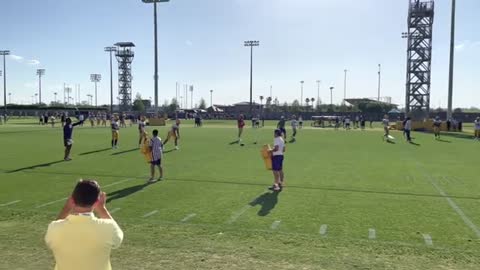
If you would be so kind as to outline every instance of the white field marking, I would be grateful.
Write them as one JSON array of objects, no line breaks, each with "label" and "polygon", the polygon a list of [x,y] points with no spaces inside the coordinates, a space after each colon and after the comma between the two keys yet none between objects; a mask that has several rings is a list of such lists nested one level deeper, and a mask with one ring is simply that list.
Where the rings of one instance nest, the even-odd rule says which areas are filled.
[{"label": "white field marking", "polygon": [[148,213],[147,213],[141,217],[145,218],[151,216],[157,213],[158,211],[159,210],[155,210],[153,211],[152,211]]},{"label": "white field marking", "polygon": [[232,214],[232,215],[228,221],[227,223],[230,224],[234,223],[239,217],[252,207],[251,205],[245,205],[243,208],[236,212]]},{"label": "white field marking", "polygon": [[112,186],[120,184],[131,180],[132,179],[127,179],[120,181],[109,184],[102,187],[102,188],[106,188]]},{"label": "white field marking", "polygon": [[115,208],[111,210],[110,213],[112,214],[122,209],[120,208]]},{"label": "white field marking", "polygon": [[34,208],[39,208],[53,204],[59,202],[64,201],[68,199],[68,197],[65,197],[54,201],[48,202],[37,206]]},{"label": "white field marking", "polygon": [[440,195],[446,199],[449,204],[454,210],[462,219],[467,226],[471,228],[478,238],[480,239],[480,230],[470,219],[463,211],[446,193],[431,179],[430,181],[432,185],[436,188]]},{"label": "white field marking", "polygon": [[368,236],[369,239],[376,239],[376,233],[375,229],[371,228],[367,231],[369,231]]},{"label": "white field marking", "polygon": [[423,237],[426,245],[429,246],[433,246],[433,242],[431,236],[428,234],[422,234]]},{"label": "white field marking", "polygon": [[328,227],[326,224],[322,224],[320,227],[319,234],[323,236],[326,236]]},{"label": "white field marking", "polygon": [[9,203],[0,204],[0,208],[1,207],[12,205],[22,201],[20,200],[14,200],[16,201],[7,202]]},{"label": "white field marking", "polygon": [[276,230],[280,224],[282,222],[279,220],[275,221],[274,221],[271,226],[272,231],[273,230]]},{"label": "white field marking", "polygon": [[[426,170],[424,170],[424,174],[429,178],[429,181],[439,193],[442,197],[444,197],[452,208],[461,218],[467,226],[471,228],[478,238],[480,239],[480,230],[463,211],[443,190],[439,187],[434,179],[431,175],[426,173]],[[420,165],[422,164],[418,163],[416,164]]]},{"label": "white field marking", "polygon": [[182,222],[186,222],[192,218],[196,216],[196,215],[197,214],[194,213],[190,214],[185,217],[180,221]]}]

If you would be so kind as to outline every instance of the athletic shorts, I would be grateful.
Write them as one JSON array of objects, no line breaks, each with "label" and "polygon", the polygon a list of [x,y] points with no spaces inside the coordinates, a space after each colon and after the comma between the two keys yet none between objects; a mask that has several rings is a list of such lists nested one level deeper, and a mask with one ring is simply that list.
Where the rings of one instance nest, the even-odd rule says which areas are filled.
[{"label": "athletic shorts", "polygon": [[159,165],[157,166],[161,165],[161,159],[156,160],[149,162],[153,165]]},{"label": "athletic shorts", "polygon": [[275,171],[281,171],[283,168],[283,164],[284,156],[282,155],[278,155],[276,156],[272,156],[272,170]]},{"label": "athletic shorts", "polygon": [[280,128],[280,131],[284,134],[286,135],[286,129],[284,128]]},{"label": "athletic shorts", "polygon": [[119,138],[119,132],[117,131],[112,131],[112,139],[114,140],[118,140]]},{"label": "athletic shorts", "polygon": [[[73,140],[69,139],[64,139],[64,145],[65,147],[73,145]],[[70,140],[70,144],[69,142]]]},{"label": "athletic shorts", "polygon": [[167,138],[169,138],[173,137],[175,140],[177,137],[177,136],[175,132],[171,131],[169,131]]}]

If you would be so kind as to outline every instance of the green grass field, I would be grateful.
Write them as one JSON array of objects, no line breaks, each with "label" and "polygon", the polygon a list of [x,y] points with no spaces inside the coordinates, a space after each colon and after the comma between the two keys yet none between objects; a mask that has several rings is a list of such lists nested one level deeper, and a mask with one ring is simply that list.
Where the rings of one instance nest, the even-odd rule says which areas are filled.
[{"label": "green grass field", "polygon": [[[261,129],[245,129],[245,147],[230,143],[236,138],[235,122],[231,121],[206,121],[203,128],[194,128],[192,122],[183,122],[180,151],[170,151],[174,146],[169,142],[164,158],[165,181],[146,186],[149,169],[138,149],[137,127],[120,130],[120,149],[110,150],[110,130],[105,128],[78,127],[74,131],[73,162],[63,162],[63,145],[61,129],[35,125],[35,120],[13,120],[7,125],[0,126],[0,269],[53,269],[54,260],[42,240],[48,224],[55,217],[78,178],[92,178],[97,179],[110,198],[108,207],[126,234],[122,247],[112,252],[112,265],[116,269],[480,269],[480,214],[479,199],[480,183],[477,178],[479,142],[465,136],[444,136],[442,141],[435,141],[433,135],[413,132],[416,145],[406,144],[400,132],[391,132],[397,138],[393,144],[382,142],[382,129],[340,131],[305,128],[299,131],[296,143],[288,144],[285,160],[286,187],[282,193],[271,193],[266,189],[272,182],[271,172],[265,170],[260,154],[260,146],[273,141],[273,121]],[[161,138],[166,135],[167,127],[160,127]],[[258,145],[252,143],[258,135]]]}]

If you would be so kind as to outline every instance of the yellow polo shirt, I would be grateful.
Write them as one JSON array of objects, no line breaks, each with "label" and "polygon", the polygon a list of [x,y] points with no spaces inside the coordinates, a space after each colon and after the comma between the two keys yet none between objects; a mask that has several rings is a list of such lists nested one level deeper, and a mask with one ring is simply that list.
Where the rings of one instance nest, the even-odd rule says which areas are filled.
[{"label": "yellow polo shirt", "polygon": [[119,247],[123,239],[123,232],[113,219],[101,219],[97,218],[91,213],[85,213],[87,214],[71,215],[62,220],[53,221],[49,226],[45,238],[46,244],[53,252],[56,262],[55,270],[111,270],[110,257],[111,250]]}]

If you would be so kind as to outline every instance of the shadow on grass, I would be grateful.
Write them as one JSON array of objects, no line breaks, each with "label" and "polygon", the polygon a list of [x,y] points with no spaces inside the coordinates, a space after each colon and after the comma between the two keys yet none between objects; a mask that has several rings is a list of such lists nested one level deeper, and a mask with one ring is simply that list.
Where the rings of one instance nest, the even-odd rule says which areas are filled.
[{"label": "shadow on grass", "polygon": [[390,144],[397,144],[393,141],[389,140],[385,141]]},{"label": "shadow on grass", "polygon": [[437,139],[436,141],[446,143],[453,143],[450,141],[441,139]]},{"label": "shadow on grass", "polygon": [[111,155],[119,155],[127,153],[136,151],[140,151],[140,149],[138,148],[134,148],[132,149],[126,150],[112,153]]},{"label": "shadow on grass", "polygon": [[464,133],[445,132],[445,133],[440,134],[445,137],[445,136],[450,137],[462,139],[474,140],[474,136],[470,134]]},{"label": "shadow on grass", "polygon": [[105,149],[101,149],[87,152],[82,153],[78,154],[81,156],[86,155],[93,154],[106,151],[110,150],[112,148],[103,148]]},{"label": "shadow on grass", "polygon": [[13,173],[22,171],[27,170],[35,169],[37,168],[48,167],[55,164],[60,163],[65,161],[63,160],[59,160],[57,161],[45,163],[40,164],[27,167],[25,167],[13,170],[7,171],[5,172],[8,173]]},{"label": "shadow on grass", "polygon": [[261,205],[261,209],[256,213],[260,216],[266,216],[274,209],[278,202],[278,198],[279,192],[266,192],[255,199],[251,202],[248,204],[253,207],[257,205]]},{"label": "shadow on grass", "polygon": [[173,148],[165,151],[162,152],[165,154],[176,151],[176,150],[177,149]]},{"label": "shadow on grass", "polygon": [[142,190],[150,184],[146,183],[144,184],[138,185],[125,188],[120,190],[114,191],[110,193],[107,194],[107,200],[106,202],[108,203],[114,200],[122,199],[123,198],[131,195]]},{"label": "shadow on grass", "polygon": [[412,141],[410,141],[409,144],[416,146],[421,146],[421,145]]},{"label": "shadow on grass", "polygon": [[230,145],[238,144],[241,142],[238,140],[234,141],[233,141],[228,144]]}]

